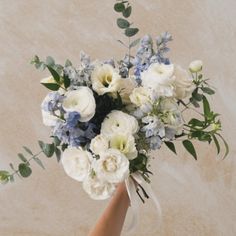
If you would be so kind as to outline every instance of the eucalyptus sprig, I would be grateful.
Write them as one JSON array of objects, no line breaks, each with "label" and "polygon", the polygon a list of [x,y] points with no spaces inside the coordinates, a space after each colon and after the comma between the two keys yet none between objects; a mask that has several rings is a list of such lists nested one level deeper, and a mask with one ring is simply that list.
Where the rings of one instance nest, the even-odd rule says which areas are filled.
[{"label": "eucalyptus sprig", "polygon": [[45,143],[42,141],[38,141],[39,147],[40,147],[40,151],[38,153],[34,154],[28,147],[24,146],[23,145],[24,152],[18,153],[17,155],[21,162],[19,163],[17,167],[16,167],[11,163],[9,164],[10,168],[13,171],[0,170],[0,183],[5,184],[9,182],[14,182],[16,174],[19,178],[25,178],[29,177],[32,173],[31,165],[32,161],[33,161],[39,165],[42,169],[45,169],[43,163],[39,157],[43,152],[45,156],[49,158],[53,156],[55,153],[58,163],[60,160],[61,154],[61,150],[65,149],[64,145],[60,145],[60,140],[56,137],[52,137],[54,142],[50,143]]}]

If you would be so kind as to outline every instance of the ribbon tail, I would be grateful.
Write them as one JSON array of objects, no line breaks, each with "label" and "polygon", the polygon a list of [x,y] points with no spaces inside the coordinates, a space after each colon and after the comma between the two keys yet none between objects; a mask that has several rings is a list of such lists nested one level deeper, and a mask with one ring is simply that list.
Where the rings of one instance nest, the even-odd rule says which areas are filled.
[{"label": "ribbon tail", "polygon": [[131,208],[132,212],[132,217],[131,222],[126,231],[128,232],[132,232],[135,228],[137,225],[139,221],[139,200],[136,191],[136,187],[134,181],[130,177],[125,180],[125,182],[127,191],[130,201]]}]

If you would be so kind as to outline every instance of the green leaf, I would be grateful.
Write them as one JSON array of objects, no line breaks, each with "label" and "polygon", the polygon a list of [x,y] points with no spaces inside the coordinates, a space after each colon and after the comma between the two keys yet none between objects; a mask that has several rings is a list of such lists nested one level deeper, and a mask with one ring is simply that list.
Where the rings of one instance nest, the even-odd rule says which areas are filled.
[{"label": "green leaf", "polygon": [[63,78],[64,82],[63,80],[65,88],[68,88],[69,87],[71,82],[68,76],[66,75],[64,75]]},{"label": "green leaf", "polygon": [[25,178],[30,176],[32,172],[31,168],[26,164],[24,163],[20,163],[22,164],[19,164],[18,168],[21,176]]},{"label": "green leaf", "polygon": [[67,59],[65,63],[65,67],[72,66],[72,62],[71,61]]},{"label": "green leaf", "polygon": [[55,148],[55,152],[56,156],[58,162],[60,162],[61,156],[61,150],[59,148]]},{"label": "green leaf", "polygon": [[187,140],[185,140],[181,143],[183,143],[183,145],[188,152],[195,158],[196,161],[197,159],[197,155],[194,147],[191,141]]},{"label": "green leaf", "polygon": [[42,162],[39,158],[35,157],[33,159],[42,169],[46,169],[45,168]]},{"label": "green leaf", "polygon": [[4,184],[8,183],[10,176],[11,176],[9,172],[3,170],[1,171],[0,172],[0,184]]},{"label": "green leaf", "polygon": [[127,28],[125,31],[125,35],[129,37],[131,37],[135,35],[139,32],[139,29],[137,28]]},{"label": "green leaf", "polygon": [[55,71],[52,67],[48,66],[47,67],[53,77],[57,83],[60,83],[60,75],[56,72],[58,71]]},{"label": "green leaf", "polygon": [[226,157],[229,153],[229,147],[226,141],[221,134],[217,133],[215,134],[218,135],[222,140],[225,146],[226,152],[225,150],[225,154],[223,158],[224,160]]},{"label": "green leaf", "polygon": [[42,85],[43,85],[50,90],[55,91],[59,91],[57,90],[61,87],[60,86],[59,84],[51,83],[42,83]]},{"label": "green leaf", "polygon": [[28,154],[33,155],[32,151],[27,147],[25,146],[23,146],[23,148]]},{"label": "green leaf", "polygon": [[167,141],[165,142],[164,142],[169,149],[177,155],[177,154],[174,143],[172,142]]},{"label": "green leaf", "polygon": [[38,141],[39,145],[41,149],[47,157],[52,157],[54,153],[55,150],[54,143],[52,144],[45,144],[44,142],[40,141]]},{"label": "green leaf", "polygon": [[215,91],[212,89],[208,87],[201,87],[201,89],[203,92],[208,94],[211,95],[215,94]]},{"label": "green leaf", "polygon": [[197,101],[202,101],[203,95],[198,93],[198,88],[194,90],[192,94],[192,97]]},{"label": "green leaf", "polygon": [[204,114],[207,118],[208,117],[211,115],[210,106],[208,101],[206,97],[204,95],[203,97],[203,104]]},{"label": "green leaf", "polygon": [[114,6],[114,10],[117,12],[123,12],[125,9],[125,5],[122,3],[116,3]]},{"label": "green leaf", "polygon": [[131,43],[129,46],[129,48],[135,47],[140,41],[140,38],[137,39],[132,42]]},{"label": "green leaf", "polygon": [[20,159],[21,160],[24,162],[27,162],[27,160],[22,153],[18,153],[18,156]]},{"label": "green leaf", "polygon": [[59,146],[61,142],[61,140],[56,136],[53,137],[55,146]]},{"label": "green leaf", "polygon": [[124,29],[129,27],[130,25],[130,23],[126,20],[122,18],[118,18],[117,21],[117,23],[118,27]]},{"label": "green leaf", "polygon": [[50,67],[52,67],[56,64],[55,63],[54,59],[50,56],[49,55],[46,59],[46,65]]},{"label": "green leaf", "polygon": [[127,18],[131,15],[132,9],[131,5],[130,7],[129,5],[122,13],[125,18]]},{"label": "green leaf", "polygon": [[192,97],[189,99],[190,101],[194,106],[194,107],[199,108],[200,106],[198,102]]},{"label": "green leaf", "polygon": [[220,152],[220,146],[218,141],[215,135],[213,133],[212,137],[216,146],[217,150],[217,154],[221,153]]},{"label": "green leaf", "polygon": [[192,118],[188,123],[188,124],[193,126],[196,127],[194,126],[203,127],[205,123],[204,121],[201,121],[195,118]]}]

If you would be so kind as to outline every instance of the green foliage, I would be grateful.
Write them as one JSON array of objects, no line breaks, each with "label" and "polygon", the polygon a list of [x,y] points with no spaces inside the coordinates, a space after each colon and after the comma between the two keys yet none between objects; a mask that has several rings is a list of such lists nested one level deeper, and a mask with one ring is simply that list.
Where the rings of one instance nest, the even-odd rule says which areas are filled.
[{"label": "green foliage", "polygon": [[124,29],[128,28],[130,25],[130,24],[127,20],[120,18],[117,19],[117,24],[119,28]]},{"label": "green foliage", "polygon": [[28,164],[26,163],[20,163],[18,167],[20,175],[25,178],[30,176],[32,172],[32,171]]},{"label": "green foliage", "polygon": [[166,141],[164,142],[167,147],[173,152],[177,155],[177,154],[174,143],[169,141]]},{"label": "green foliage", "polygon": [[130,16],[132,11],[132,7],[130,6],[129,6],[123,10],[122,13],[125,18],[131,17]]},{"label": "green foliage", "polygon": [[125,11],[125,7],[124,3],[120,2],[122,3],[116,3],[114,6],[114,10],[117,12],[121,12]]},{"label": "green foliage", "polygon": [[185,148],[195,159],[196,161],[197,159],[197,155],[194,147],[191,141],[189,140],[184,140],[182,143]]},{"label": "green foliage", "polygon": [[125,31],[125,35],[128,37],[132,37],[138,33],[139,31],[139,29],[137,28],[126,28]]},{"label": "green foliage", "polygon": [[50,144],[45,143],[42,141],[38,141],[38,143],[40,147],[44,154],[48,157],[52,157],[54,153],[55,149],[54,143]]}]

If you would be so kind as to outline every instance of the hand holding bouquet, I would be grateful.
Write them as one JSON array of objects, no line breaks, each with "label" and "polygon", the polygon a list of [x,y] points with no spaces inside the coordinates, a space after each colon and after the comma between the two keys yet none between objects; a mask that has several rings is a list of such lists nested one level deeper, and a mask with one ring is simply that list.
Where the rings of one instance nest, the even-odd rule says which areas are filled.
[{"label": "hand holding bouquet", "polygon": [[[224,157],[228,154],[228,146],[221,134],[221,125],[218,114],[213,111],[208,101],[208,97],[216,93],[203,74],[203,63],[199,60],[191,62],[188,69],[184,69],[180,66],[171,62],[166,56],[169,49],[166,44],[173,39],[168,32],[162,34],[154,40],[148,34],[140,39],[130,40],[139,32],[138,28],[133,28],[127,19],[131,16],[132,9],[128,1],[118,1],[113,8],[123,16],[117,19],[117,24],[124,32],[128,39],[128,45],[119,40],[122,45],[127,48],[127,53],[122,60],[92,61],[89,56],[82,52],[80,56],[80,66],[75,66],[67,59],[64,65],[56,64],[52,57],[47,57],[44,62],[36,55],[32,61],[37,69],[48,69],[51,75],[40,82],[50,91],[41,104],[43,123],[51,128],[52,143],[39,142],[41,151],[35,155],[29,148],[23,147],[30,158],[21,153],[17,154],[21,161],[17,168],[10,164],[13,171],[0,170],[0,180],[3,184],[14,180],[15,176],[30,177],[32,170],[30,166],[31,161],[35,161],[44,169],[44,165],[38,155],[43,152],[48,158],[55,155],[62,164],[67,175],[83,184],[83,188],[92,199],[101,200],[109,198],[113,193],[119,183],[130,180],[130,176],[137,181],[137,193],[143,202],[148,193],[143,186],[141,179],[149,184],[151,172],[149,168],[150,162],[150,151],[160,149],[164,144],[176,154],[175,142],[180,140],[187,151],[196,159],[198,155],[191,140],[196,140],[215,144],[218,153],[220,152],[221,142],[225,145],[226,149]],[[185,110],[192,110],[197,115],[188,120],[185,116]],[[137,46],[135,55],[130,52]]]}]

